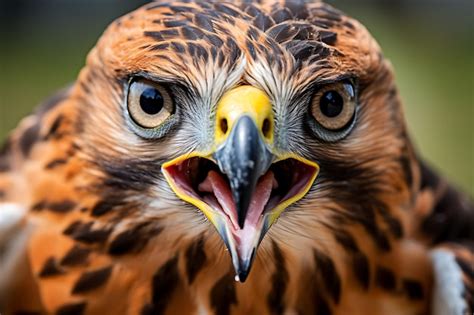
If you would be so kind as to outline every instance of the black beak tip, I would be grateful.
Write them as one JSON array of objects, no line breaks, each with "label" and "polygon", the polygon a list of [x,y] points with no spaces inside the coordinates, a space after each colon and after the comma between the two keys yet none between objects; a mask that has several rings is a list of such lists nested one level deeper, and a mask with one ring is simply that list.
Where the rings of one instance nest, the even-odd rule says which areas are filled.
[{"label": "black beak tip", "polygon": [[250,202],[244,203],[246,202],[237,202],[237,210],[238,224],[241,230],[242,228],[243,230],[245,224],[246,216],[248,209],[249,205],[248,203]]},{"label": "black beak tip", "polygon": [[244,270],[246,271],[239,271],[238,276],[238,278],[239,282],[244,283],[246,280],[249,273],[249,270]]},{"label": "black beak tip", "polygon": [[240,261],[238,268],[236,268],[236,272],[238,277],[238,281],[242,283],[244,283],[249,275],[252,264],[255,257],[256,252],[256,248],[254,248],[250,257],[250,259],[244,261]]},{"label": "black beak tip", "polygon": [[244,283],[246,280],[249,274],[252,263],[251,261],[247,261],[245,262],[241,261],[239,268],[236,270],[239,282]]}]

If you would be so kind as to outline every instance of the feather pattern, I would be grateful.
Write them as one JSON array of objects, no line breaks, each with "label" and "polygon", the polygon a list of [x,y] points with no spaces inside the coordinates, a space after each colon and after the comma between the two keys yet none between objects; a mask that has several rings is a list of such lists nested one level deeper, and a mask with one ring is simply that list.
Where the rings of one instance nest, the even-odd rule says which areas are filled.
[{"label": "feather pattern", "polygon": [[[362,24],[322,2],[270,0],[225,2],[196,0],[177,2],[154,1],[112,22],[91,52],[75,83],[43,104],[11,133],[0,155],[0,311],[8,314],[18,312],[68,314],[324,314],[427,314],[433,304],[431,296],[448,298],[439,277],[444,259],[435,259],[443,249],[458,277],[456,293],[464,312],[472,312],[474,213],[472,203],[418,159],[408,135],[390,63],[384,58],[376,42]],[[206,151],[212,149],[217,103],[225,92],[244,83],[264,90],[271,100],[275,123],[275,151],[296,154],[317,162],[322,170],[305,198],[287,208],[260,244],[251,274],[245,284],[235,283],[231,260],[220,237],[200,211],[176,197],[160,172],[163,162],[194,151]],[[156,139],[144,139],[134,132],[127,115],[126,96],[130,79],[137,76],[165,84],[174,98],[176,120],[166,130],[156,131]],[[333,134],[318,138],[311,128],[309,110],[313,95],[322,86],[343,80],[353,82],[357,90],[357,113],[352,130],[335,142]],[[439,306],[438,313],[450,306]]]}]

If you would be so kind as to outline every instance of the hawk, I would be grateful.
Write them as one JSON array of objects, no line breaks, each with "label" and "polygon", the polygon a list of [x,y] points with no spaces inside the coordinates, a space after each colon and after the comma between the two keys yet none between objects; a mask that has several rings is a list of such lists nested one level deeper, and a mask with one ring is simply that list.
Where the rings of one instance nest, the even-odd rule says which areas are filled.
[{"label": "hawk", "polygon": [[112,22],[88,56],[87,61],[74,84],[55,95],[24,120],[10,135],[0,154],[0,308],[3,314],[426,314],[460,314],[473,311],[474,213],[472,203],[419,158],[408,136],[402,108],[391,67],[375,40],[360,23],[322,2],[264,0],[227,2],[195,0],[169,3],[154,1]]}]

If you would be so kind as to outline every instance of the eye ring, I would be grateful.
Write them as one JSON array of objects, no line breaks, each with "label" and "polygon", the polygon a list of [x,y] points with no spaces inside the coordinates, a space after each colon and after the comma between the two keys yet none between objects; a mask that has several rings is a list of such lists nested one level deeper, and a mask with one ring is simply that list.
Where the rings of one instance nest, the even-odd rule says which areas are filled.
[{"label": "eye ring", "polygon": [[174,111],[174,104],[171,95],[165,87],[155,82],[140,78],[131,81],[128,88],[127,103],[127,110],[130,117],[139,127],[146,129],[154,129],[159,127],[173,115]]},{"label": "eye ring", "polygon": [[323,86],[313,96],[311,103],[311,115],[322,128],[332,131],[341,130],[348,126],[353,119],[356,111],[356,101],[354,89],[351,83],[342,82],[338,82]]}]

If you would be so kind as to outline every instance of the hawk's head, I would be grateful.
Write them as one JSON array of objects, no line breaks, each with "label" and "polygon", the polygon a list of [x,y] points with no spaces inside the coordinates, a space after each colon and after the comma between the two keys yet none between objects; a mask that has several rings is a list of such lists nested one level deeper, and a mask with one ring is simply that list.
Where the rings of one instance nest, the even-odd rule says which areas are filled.
[{"label": "hawk's head", "polygon": [[213,235],[214,226],[230,251],[234,267],[242,282],[246,278],[258,247],[265,234],[304,253],[305,244],[317,240],[323,247],[325,236],[344,226],[358,226],[366,230],[380,249],[385,250],[390,246],[390,237],[401,237],[401,223],[392,217],[395,207],[408,200],[411,177],[409,143],[406,137],[402,113],[389,64],[385,61],[377,44],[362,25],[326,4],[300,1],[263,1],[259,4],[242,1],[235,3],[198,1],[170,4],[154,2],[119,19],[110,26],[89,56],[87,66],[81,73],[75,92],[82,104],[79,110],[82,144],[88,157],[100,171],[95,173],[109,189],[105,190],[117,204],[126,205],[120,219],[132,221],[154,220],[174,229],[179,237],[193,237],[207,230]]}]

